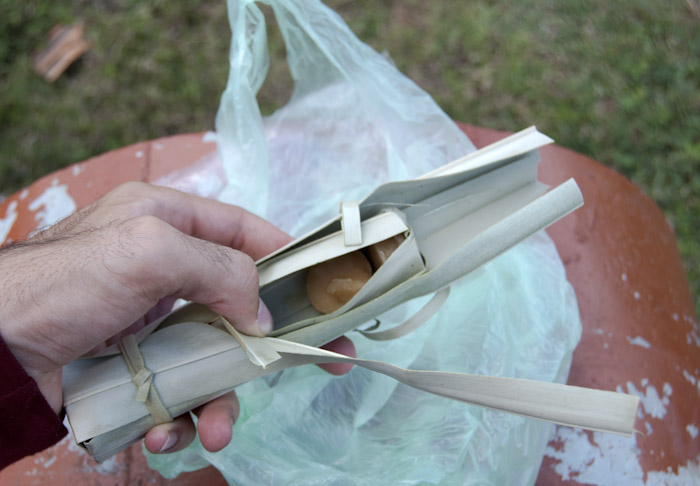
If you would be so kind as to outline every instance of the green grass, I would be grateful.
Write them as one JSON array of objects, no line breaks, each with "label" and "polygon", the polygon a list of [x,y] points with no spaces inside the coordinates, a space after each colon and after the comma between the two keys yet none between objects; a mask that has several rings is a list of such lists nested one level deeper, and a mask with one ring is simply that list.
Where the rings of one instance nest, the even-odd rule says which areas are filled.
[{"label": "green grass", "polygon": [[[534,124],[565,146],[584,153],[616,169],[635,182],[660,205],[675,230],[696,301],[696,309],[700,309],[700,179],[692,175],[700,170],[700,19],[691,7],[698,1],[623,0],[617,1],[530,0],[521,2],[457,0],[421,1],[332,0],[328,3],[342,15],[359,37],[380,51],[388,51],[400,69],[430,93],[452,118],[504,130],[515,130]],[[0,193],[8,193],[57,168],[136,141],[183,132],[212,129],[219,98],[226,81],[229,32],[224,1],[144,0],[76,1],[68,2],[0,0]],[[31,52],[41,45],[43,35],[57,22],[67,23],[83,19],[93,49],[53,85],[47,84],[31,72]],[[279,33],[271,29],[271,71],[258,99],[266,114],[284,103],[292,90]]]}]

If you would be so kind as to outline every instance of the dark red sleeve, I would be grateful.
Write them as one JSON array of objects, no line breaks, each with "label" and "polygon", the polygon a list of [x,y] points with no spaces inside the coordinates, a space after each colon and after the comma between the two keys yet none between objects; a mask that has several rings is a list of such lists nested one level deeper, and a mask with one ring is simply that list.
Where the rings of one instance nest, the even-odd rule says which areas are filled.
[{"label": "dark red sleeve", "polygon": [[0,469],[24,457],[40,451],[56,443],[66,435],[67,431],[59,418],[43,396],[34,380],[29,377],[7,347],[4,341],[0,337]]}]

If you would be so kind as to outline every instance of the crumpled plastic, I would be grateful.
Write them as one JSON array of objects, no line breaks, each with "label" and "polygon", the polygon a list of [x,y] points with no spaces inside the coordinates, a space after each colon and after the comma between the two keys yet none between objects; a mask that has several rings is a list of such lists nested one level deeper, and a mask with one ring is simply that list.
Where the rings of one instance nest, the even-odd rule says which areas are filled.
[{"label": "crumpled plastic", "polygon": [[[359,41],[336,14],[316,0],[269,0],[284,36],[295,89],[289,104],[263,120],[254,97],[268,71],[264,17],[252,0],[228,0],[232,30],[231,71],[217,117],[217,139],[221,165],[229,183],[207,195],[251,209],[297,237],[337,215],[341,200],[361,199],[382,182],[415,177],[472,151],[474,146],[426,93],[396,70],[386,58]],[[213,464],[232,485],[489,484],[534,484],[552,424],[458,403],[414,390],[381,375],[357,368],[344,377],[334,377],[313,366],[302,366],[255,380],[236,389],[242,406],[232,443],[219,453],[208,453],[197,440],[182,452],[164,455],[146,454],[150,466],[169,478]],[[564,382],[582,330],[575,295],[551,239],[542,231],[454,284],[446,305],[426,325],[399,340],[373,342],[354,332],[351,336],[360,357],[385,361],[404,367]],[[429,296],[379,316],[382,323],[401,323],[426,302]],[[206,170],[214,170],[214,162],[206,160]]]}]

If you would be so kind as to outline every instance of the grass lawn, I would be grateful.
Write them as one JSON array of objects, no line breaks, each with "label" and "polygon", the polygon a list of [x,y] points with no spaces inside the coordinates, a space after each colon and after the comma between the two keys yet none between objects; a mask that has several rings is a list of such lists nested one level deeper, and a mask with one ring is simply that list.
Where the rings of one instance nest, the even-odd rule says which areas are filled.
[{"label": "grass lawn", "polygon": [[[387,51],[402,71],[428,91],[452,118],[495,128],[514,131],[533,124],[560,144],[589,155],[628,176],[661,206],[676,233],[696,301],[696,310],[700,310],[700,178],[692,176],[700,170],[700,8],[697,0],[618,0],[524,0],[520,2],[463,0],[423,1],[332,0],[327,2],[338,11],[359,37],[379,51]],[[227,53],[230,37],[224,0],[122,0],[96,1],[0,0],[0,194],[15,190],[42,175],[76,161],[144,139],[211,128],[227,75]],[[31,73],[31,53],[41,45],[44,34],[57,22],[70,23],[83,19],[93,49],[52,86]],[[285,102],[291,91],[280,35],[272,28],[270,41],[271,71],[258,98],[267,114]]]}]

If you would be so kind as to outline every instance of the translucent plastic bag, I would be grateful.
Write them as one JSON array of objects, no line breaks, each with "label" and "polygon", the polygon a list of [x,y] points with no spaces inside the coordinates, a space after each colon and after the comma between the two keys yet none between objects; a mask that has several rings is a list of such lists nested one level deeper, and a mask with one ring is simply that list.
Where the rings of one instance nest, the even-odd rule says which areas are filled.
[{"label": "translucent plastic bag", "polygon": [[[338,213],[340,200],[360,199],[383,181],[414,177],[474,150],[471,143],[425,92],[403,76],[384,58],[359,41],[336,14],[315,0],[269,0],[284,36],[295,89],[289,104],[263,121],[254,98],[267,72],[265,20],[254,2],[241,0],[228,0],[232,30],[231,71],[217,118],[219,150],[228,183],[219,198],[249,208],[297,237]],[[447,484],[533,484],[552,425],[457,403],[415,391],[388,378],[357,368],[344,377],[333,377],[310,365],[255,380],[238,389],[242,410],[231,445],[217,454],[207,453],[198,442],[179,453],[161,456],[148,455],[149,464],[167,477],[214,464],[232,484],[278,485]],[[420,329],[396,341],[374,342],[353,334],[359,356],[389,362],[400,366],[564,382],[581,330],[575,298],[556,250],[544,232],[517,246],[452,286],[451,296],[438,315]],[[422,305],[423,301],[410,303],[380,317],[384,323],[401,322]]]},{"label": "translucent plastic bag", "polygon": [[231,71],[216,119],[220,154],[230,183],[220,199],[238,204],[266,217],[296,236],[337,214],[341,194],[347,200],[364,196],[383,181],[415,177],[475,150],[470,141],[424,91],[395,69],[387,59],[359,41],[336,14],[316,0],[266,0],[272,7],[287,46],[288,63],[294,82],[294,91],[288,105],[263,121],[254,97],[266,75],[268,63],[264,17],[253,1],[229,0],[228,5],[233,36],[230,55]]}]

